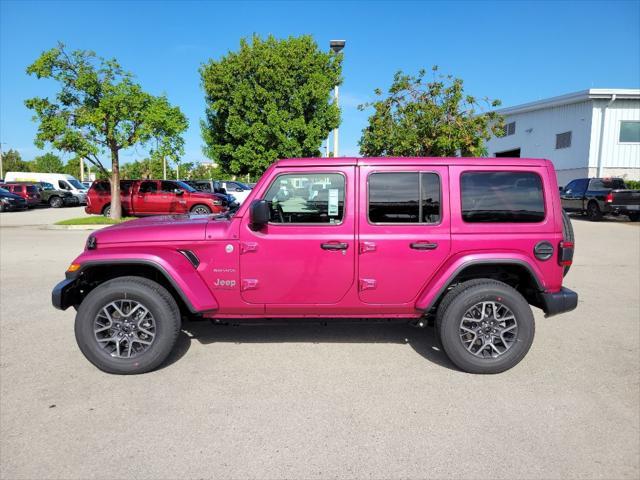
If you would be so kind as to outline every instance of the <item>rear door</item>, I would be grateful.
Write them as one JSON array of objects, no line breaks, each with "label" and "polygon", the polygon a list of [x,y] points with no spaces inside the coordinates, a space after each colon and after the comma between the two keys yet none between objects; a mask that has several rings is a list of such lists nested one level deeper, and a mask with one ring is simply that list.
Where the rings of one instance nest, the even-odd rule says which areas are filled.
[{"label": "rear door", "polygon": [[141,181],[138,191],[135,196],[133,205],[135,213],[146,215],[164,213],[164,210],[162,206],[162,194],[159,190],[158,181],[152,180]]},{"label": "rear door", "polygon": [[444,166],[410,166],[389,167],[360,167],[359,224],[358,255],[359,270],[358,275],[358,288],[361,301],[371,304],[404,304],[412,302],[446,258],[450,249],[450,221],[447,210],[444,206],[448,205],[448,168]]}]

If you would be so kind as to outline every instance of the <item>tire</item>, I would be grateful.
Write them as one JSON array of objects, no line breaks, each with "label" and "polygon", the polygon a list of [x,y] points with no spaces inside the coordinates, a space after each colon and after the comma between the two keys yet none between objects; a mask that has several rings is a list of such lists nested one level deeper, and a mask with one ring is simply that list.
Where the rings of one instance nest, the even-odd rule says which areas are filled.
[{"label": "tire", "polygon": [[207,205],[199,204],[194,206],[193,206],[190,211],[192,214],[203,215],[207,215],[211,214],[211,210]]},{"label": "tire", "polygon": [[102,211],[102,215],[106,217],[110,217],[111,207],[111,206],[112,205],[108,204],[104,206]]},{"label": "tire", "polygon": [[[98,286],[88,294],[79,307],[75,321],[75,334],[78,345],[83,354],[91,363],[104,372],[116,374],[138,374],[148,372],[156,368],[168,357],[176,343],[180,331],[181,321],[180,312],[175,300],[164,287],[146,278],[130,276],[112,279]],[[127,302],[132,317],[120,317],[126,319],[118,324],[117,312],[112,305],[119,304],[120,311],[127,313]],[[105,331],[106,316],[105,309],[110,310],[110,327]],[[125,331],[124,327],[127,318],[132,319]],[[142,308],[133,308],[132,304],[139,304]],[[134,313],[139,316],[146,311],[142,318],[134,317]],[[116,345],[112,338],[119,338]],[[137,329],[132,327],[137,321]],[[129,337],[133,339],[129,347]],[[141,343],[146,340],[147,344]]]},{"label": "tire", "polygon": [[600,221],[602,218],[602,213],[597,202],[593,201],[592,201],[588,203],[587,208],[587,215],[590,221]]},{"label": "tire", "polygon": [[5,207],[2,203],[1,201],[0,203],[0,213],[5,211]]},{"label": "tire", "polygon": [[[575,239],[573,227],[569,215],[562,209],[563,229],[563,239],[568,242],[575,243]],[[567,275],[570,269],[570,265],[564,267],[563,277]],[[575,245],[574,247],[574,253],[575,251]]]},{"label": "tire", "polygon": [[62,198],[57,196],[51,196],[48,202],[51,208],[61,208],[64,204],[64,202]]},{"label": "tire", "polygon": [[[462,283],[448,292],[438,308],[436,319],[436,326],[441,343],[450,360],[459,368],[465,372],[479,374],[493,374],[503,372],[517,365],[525,356],[529,350],[535,334],[535,322],[530,306],[520,293],[508,285],[491,279],[476,279]],[[498,315],[493,314],[493,320],[487,317],[486,322],[496,321],[495,330],[504,329],[503,333],[499,334],[500,338],[510,338],[507,345],[496,336],[488,335],[496,345],[495,349],[504,351],[498,355],[487,343],[484,347],[484,342],[475,332],[473,337],[460,327],[470,311],[483,302],[491,302],[486,305],[498,305]],[[508,318],[507,310],[511,312],[515,320],[500,321],[501,317]],[[479,318],[477,323],[464,323],[469,326],[475,325],[479,328],[484,328]],[[474,342],[464,343],[462,335],[472,338]],[[486,327],[492,329],[491,324]]]},{"label": "tire", "polygon": [[633,222],[638,222],[640,219],[640,213],[638,212],[630,212],[632,213],[628,213],[629,220]]}]

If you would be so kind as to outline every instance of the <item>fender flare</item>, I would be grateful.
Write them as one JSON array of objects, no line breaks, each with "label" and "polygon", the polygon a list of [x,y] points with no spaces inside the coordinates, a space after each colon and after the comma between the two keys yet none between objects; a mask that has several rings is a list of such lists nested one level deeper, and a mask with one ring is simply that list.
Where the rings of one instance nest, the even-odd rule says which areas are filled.
[{"label": "fender flare", "polygon": [[[488,257],[477,259],[463,260],[447,267],[442,267],[441,272],[449,272],[444,281],[439,281],[439,277],[436,276],[434,282],[427,286],[424,290],[416,303],[416,309],[428,312],[447,290],[453,281],[461,272],[470,267],[476,265],[515,265],[519,267],[523,267],[530,275],[540,292],[544,292],[545,288],[539,277],[529,263],[522,259],[514,258],[497,257],[495,258]],[[432,294],[434,286],[438,289]]]},{"label": "fender flare", "polygon": [[[67,279],[59,284],[54,290],[59,289],[59,308],[64,309],[76,303],[71,302],[74,296],[73,292],[76,281],[91,268],[98,266],[131,265],[144,265],[154,269],[163,276],[172,287],[191,313],[200,313],[217,310],[219,306],[213,294],[192,263],[184,256],[176,250],[163,249],[162,255],[146,253],[146,258],[128,258],[119,256],[114,252],[102,251],[103,258],[93,258],[85,253],[73,262],[82,265],[78,271],[72,273],[66,272]],[[166,259],[167,255],[173,257],[169,263]],[[176,267],[181,267],[179,274]],[[65,301],[65,296],[70,298]]]}]

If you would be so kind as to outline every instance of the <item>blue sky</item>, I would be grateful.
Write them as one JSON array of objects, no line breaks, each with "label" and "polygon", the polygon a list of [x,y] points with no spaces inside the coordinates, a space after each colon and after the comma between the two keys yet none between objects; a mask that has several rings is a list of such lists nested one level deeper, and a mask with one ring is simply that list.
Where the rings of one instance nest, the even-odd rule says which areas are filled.
[{"label": "blue sky", "polygon": [[[324,49],[331,38],[346,38],[341,105],[344,113],[340,133],[341,155],[357,155],[361,129],[366,125],[367,113],[357,111],[357,105],[373,98],[373,89],[387,87],[398,68],[410,73],[437,63],[443,72],[464,78],[468,93],[502,99],[504,107],[589,88],[638,88],[640,84],[640,1],[616,2],[429,2],[425,1],[317,2],[194,2],[152,1],[130,2],[51,1],[41,2],[0,0],[0,138],[3,150],[16,147],[27,161],[40,153],[33,144],[36,127],[23,103],[25,98],[54,93],[54,84],[26,76],[25,69],[41,52],[54,46],[59,39],[71,49],[90,49],[105,57],[115,57],[151,93],[164,94],[188,116],[191,125],[186,135],[185,161],[202,161],[199,120],[203,117],[205,105],[198,72],[199,65],[211,58],[216,59],[239,46],[239,38],[253,34],[282,36],[311,34]],[[122,158],[125,162],[146,155],[144,149],[126,151]]]}]

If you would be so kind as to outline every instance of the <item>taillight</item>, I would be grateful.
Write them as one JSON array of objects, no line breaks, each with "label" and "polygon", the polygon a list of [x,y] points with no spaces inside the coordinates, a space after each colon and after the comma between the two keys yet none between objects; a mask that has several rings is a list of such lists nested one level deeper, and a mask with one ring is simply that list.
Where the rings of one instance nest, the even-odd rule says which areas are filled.
[{"label": "taillight", "polygon": [[558,250],[559,252],[558,257],[558,261],[559,265],[564,266],[569,266],[572,264],[574,249],[574,242],[560,241]]},{"label": "taillight", "polygon": [[609,192],[606,197],[606,200],[605,198],[606,203],[612,203],[613,201],[613,193],[611,192]]}]

